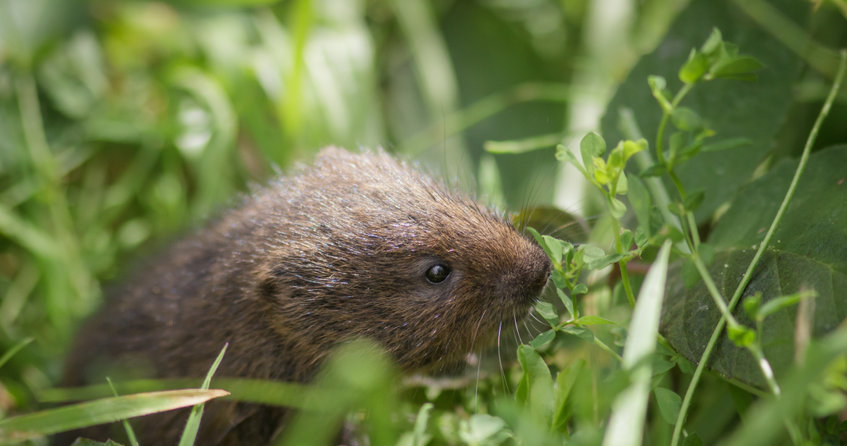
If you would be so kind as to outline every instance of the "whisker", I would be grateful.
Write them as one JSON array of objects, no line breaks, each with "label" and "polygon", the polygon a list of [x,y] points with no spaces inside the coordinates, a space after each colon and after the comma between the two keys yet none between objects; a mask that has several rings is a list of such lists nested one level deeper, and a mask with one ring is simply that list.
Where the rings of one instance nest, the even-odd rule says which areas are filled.
[{"label": "whisker", "polygon": [[515,314],[514,313],[512,318],[514,323],[515,333],[517,337],[520,344],[524,344],[520,334],[517,319],[517,315]]},{"label": "whisker", "polygon": [[481,350],[479,359],[477,363],[477,368],[475,388],[474,395],[474,411],[478,413],[479,407],[479,386],[481,371],[481,365],[483,361],[483,353]]},{"label": "whisker", "polygon": [[511,393],[508,384],[502,359],[501,350],[502,319],[498,325],[497,338],[497,349],[499,366],[503,384],[504,390],[507,393]]}]

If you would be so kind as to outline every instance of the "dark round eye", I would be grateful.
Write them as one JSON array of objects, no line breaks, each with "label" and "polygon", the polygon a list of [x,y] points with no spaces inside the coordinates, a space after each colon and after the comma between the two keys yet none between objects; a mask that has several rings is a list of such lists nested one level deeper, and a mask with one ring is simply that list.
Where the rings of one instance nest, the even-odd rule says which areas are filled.
[{"label": "dark round eye", "polygon": [[443,282],[449,275],[451,271],[448,265],[441,263],[439,263],[432,266],[426,271],[425,276],[428,282],[435,284]]}]

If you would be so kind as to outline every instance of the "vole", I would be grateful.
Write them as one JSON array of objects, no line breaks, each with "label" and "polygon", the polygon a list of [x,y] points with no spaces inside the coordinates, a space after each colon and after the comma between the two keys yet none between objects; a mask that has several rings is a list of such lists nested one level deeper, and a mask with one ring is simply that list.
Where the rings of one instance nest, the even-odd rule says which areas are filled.
[{"label": "vole", "polygon": [[[364,336],[382,345],[403,371],[428,371],[454,362],[490,341],[501,323],[525,316],[549,278],[551,263],[536,242],[517,231],[503,216],[446,187],[381,150],[353,153],[333,147],[320,151],[313,165],[269,184],[201,230],[171,246],[109,295],[103,309],[84,326],[67,361],[63,385],[103,383],[101,364],[144,365],[148,377],[203,377],[225,342],[230,347],[215,376],[244,377],[307,383],[335,344]],[[266,445],[280,429],[285,409],[214,401],[208,404],[196,445]],[[168,412],[136,429],[143,445],[176,444],[187,416],[186,411]],[[106,435],[92,430],[85,435]]]}]

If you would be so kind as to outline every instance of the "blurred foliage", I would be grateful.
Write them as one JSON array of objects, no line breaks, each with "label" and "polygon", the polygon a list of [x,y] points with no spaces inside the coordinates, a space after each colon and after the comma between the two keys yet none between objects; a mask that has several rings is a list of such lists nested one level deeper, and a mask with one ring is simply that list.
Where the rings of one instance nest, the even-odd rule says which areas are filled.
[{"label": "blurred foliage", "polygon": [[[767,2],[656,0],[295,0],[284,2],[265,0],[0,0],[0,358],[0,416],[32,409],[39,393],[59,377],[62,355],[78,323],[102,301],[103,287],[117,279],[133,260],[227,206],[239,194],[302,161],[323,146],[384,147],[441,174],[447,182],[508,210],[561,202],[572,193],[587,219],[566,217],[579,228],[567,233],[556,208],[543,207],[541,228],[610,244],[610,223],[594,218],[603,201],[562,180],[568,171],[553,161],[554,145],[600,127],[608,141],[631,138],[633,127],[650,138],[662,114],[645,82],[648,74],[662,74],[676,90],[675,71],[715,25],[766,64],[758,83],[716,83],[698,91],[685,103],[699,110],[719,136],[746,143],[736,150],[709,153],[682,166],[683,182],[691,189],[707,189],[704,203],[697,211],[697,223],[708,230],[742,186],[757,178],[783,158],[797,156],[834,73],[832,49],[846,44],[843,1],[773,2],[793,11],[774,18]],[[388,423],[393,415],[380,407],[387,400],[405,416],[402,435],[394,424],[370,426],[369,438],[400,437],[400,444],[549,444],[567,437],[576,444],[598,444],[616,392],[626,387],[631,378],[614,359],[627,338],[624,324],[632,315],[614,271],[605,280],[589,280],[590,298],[559,295],[549,314],[576,304],[584,323],[545,332],[517,354],[525,372],[513,364],[506,339],[499,354],[481,356],[479,368],[465,376],[409,378],[401,396],[379,394],[379,379],[391,380],[389,372],[363,384],[369,394],[353,396],[332,414],[336,423],[348,408],[365,407],[377,423]],[[753,395],[709,374],[687,423],[690,444],[716,442],[752,403]],[[653,365],[655,410],[649,413],[644,435],[659,444],[668,442],[680,391],[690,379],[692,364],[660,343]],[[843,124],[847,113],[843,91],[819,138],[818,148],[847,141]],[[831,419],[809,419],[809,437],[839,438],[840,429]],[[306,414],[287,439],[294,443],[322,421]],[[331,386],[354,378],[330,371],[326,380]],[[539,383],[555,392],[533,401]],[[356,426],[366,415],[354,411],[346,420]],[[375,369],[363,366],[361,376],[371,376]],[[648,260],[655,256],[655,247],[643,251]]]}]

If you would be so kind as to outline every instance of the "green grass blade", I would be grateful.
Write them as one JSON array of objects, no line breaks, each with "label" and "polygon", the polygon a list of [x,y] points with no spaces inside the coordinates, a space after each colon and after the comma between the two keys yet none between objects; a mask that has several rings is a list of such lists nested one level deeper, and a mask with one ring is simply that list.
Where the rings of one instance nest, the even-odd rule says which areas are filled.
[{"label": "green grass blade", "polygon": [[0,357],[0,368],[9,360],[19,351],[23,348],[28,344],[33,341],[33,338],[25,338],[17,343]]},{"label": "green grass blade", "polygon": [[641,444],[648,398],[650,390],[651,364],[644,359],[654,353],[657,338],[660,313],[664,293],[671,242],[669,240],[664,243],[641,288],[635,307],[623,353],[623,366],[631,371],[632,384],[617,396],[603,442],[604,446],[618,446],[637,445]]},{"label": "green grass blade", "polygon": [[[139,446],[137,438],[134,432],[128,419],[121,420],[127,435],[127,438],[131,446]],[[119,395],[112,382],[108,376],[106,379],[109,386],[114,396],[119,396]]]},{"label": "green grass blade", "polygon": [[[204,405],[202,403],[193,407],[188,419],[178,446],[190,446],[194,444],[198,431],[203,412]],[[213,363],[206,376],[201,387],[203,390],[207,390],[210,385],[212,377],[216,371],[222,360],[228,347],[228,343],[223,347],[218,356]]]},{"label": "green grass blade", "polygon": [[108,398],[51,409],[0,420],[0,444],[15,442],[94,425],[117,421],[128,418],[146,415],[196,405],[212,399],[228,395],[226,391],[218,389],[205,390],[197,389],[185,389],[181,390],[145,393]]}]

